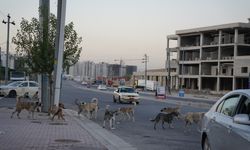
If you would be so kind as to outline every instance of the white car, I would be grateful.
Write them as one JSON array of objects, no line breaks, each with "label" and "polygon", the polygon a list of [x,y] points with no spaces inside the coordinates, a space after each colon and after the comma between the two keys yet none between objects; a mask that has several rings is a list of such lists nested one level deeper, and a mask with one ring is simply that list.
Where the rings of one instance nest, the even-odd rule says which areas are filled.
[{"label": "white car", "polygon": [[228,93],[215,103],[214,105],[205,115],[202,122],[201,142],[203,150],[234,150],[238,149],[241,150],[245,150],[250,148],[250,92],[249,88],[244,90],[235,90]]},{"label": "white car", "polygon": [[106,85],[98,85],[97,89],[100,90],[107,90],[107,89]]},{"label": "white car", "polygon": [[119,87],[114,91],[113,96],[113,102],[117,102],[117,101],[121,103],[124,102],[128,103],[137,102],[135,103],[139,104],[140,97],[138,93],[136,92],[134,88],[131,87],[121,86]]},{"label": "white car", "polygon": [[26,94],[24,93],[28,93],[31,97],[32,96],[38,91],[39,84],[37,82],[33,81],[14,81],[16,82],[12,82],[7,85],[1,86],[0,87],[0,95],[7,96],[13,98],[17,97],[15,96],[20,96]]}]

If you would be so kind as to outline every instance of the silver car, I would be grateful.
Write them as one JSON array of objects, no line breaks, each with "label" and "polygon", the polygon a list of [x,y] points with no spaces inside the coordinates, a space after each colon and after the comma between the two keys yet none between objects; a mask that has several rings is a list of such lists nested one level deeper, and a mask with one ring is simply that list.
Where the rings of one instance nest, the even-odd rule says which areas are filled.
[{"label": "silver car", "polygon": [[234,150],[238,149],[243,150],[250,149],[250,93],[250,89],[246,90],[238,90],[232,91],[225,95],[218,101],[214,105],[205,115],[202,122],[202,129],[201,142],[203,150]]},{"label": "silver car", "polygon": [[134,88],[131,87],[121,86],[119,87],[114,91],[113,96],[113,102],[117,102],[118,101],[120,103],[124,103],[122,102],[128,103],[137,102],[135,103],[139,104],[140,97],[138,93],[136,92]]},{"label": "silver car", "polygon": [[30,96],[34,95],[38,90],[39,86],[39,84],[37,82],[33,81],[17,81],[10,83],[7,85],[0,86],[0,95],[12,97],[10,98],[15,98],[13,97],[24,95],[25,93],[29,93]]}]

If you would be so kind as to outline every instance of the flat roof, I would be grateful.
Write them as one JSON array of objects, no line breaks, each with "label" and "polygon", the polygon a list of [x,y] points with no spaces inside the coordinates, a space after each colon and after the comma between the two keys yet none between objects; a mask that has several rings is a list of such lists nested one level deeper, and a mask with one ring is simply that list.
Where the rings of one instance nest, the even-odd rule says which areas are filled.
[{"label": "flat roof", "polygon": [[203,27],[189,29],[181,30],[176,30],[176,35],[187,34],[193,33],[197,33],[206,31],[210,31],[223,29],[238,28],[250,28],[250,23],[243,23],[237,22],[239,23],[233,23],[218,25]]}]

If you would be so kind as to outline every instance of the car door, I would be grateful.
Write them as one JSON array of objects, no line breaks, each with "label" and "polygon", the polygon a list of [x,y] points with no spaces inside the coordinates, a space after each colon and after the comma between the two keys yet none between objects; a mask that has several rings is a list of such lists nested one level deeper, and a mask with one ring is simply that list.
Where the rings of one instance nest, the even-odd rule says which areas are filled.
[{"label": "car door", "polygon": [[28,87],[28,82],[24,82],[22,83],[17,87],[16,91],[18,96],[22,96],[23,95],[27,92],[29,91],[27,91]]},{"label": "car door", "polygon": [[216,110],[211,117],[211,119],[208,126],[209,130],[208,134],[211,147],[211,149],[216,149],[220,150],[227,149],[227,145],[231,145],[231,143],[229,143],[234,141],[230,135],[229,137],[230,131],[231,133],[231,128],[230,128],[233,121],[233,116],[234,114],[240,99],[240,95],[238,94],[233,94],[223,99],[221,103],[219,103],[217,108]]},{"label": "car door", "polygon": [[118,88],[114,91],[114,95],[115,99],[117,99],[118,101],[119,97],[119,94],[120,88]]},{"label": "car door", "polygon": [[[240,124],[236,123],[232,121],[230,125],[231,128],[229,134],[228,132],[228,136],[231,140],[228,145],[227,148],[230,149],[248,149],[250,146],[250,125]],[[236,114],[248,114],[250,117],[250,100],[249,96],[245,95],[242,95],[240,99],[240,102],[237,108]]]},{"label": "car door", "polygon": [[33,96],[38,90],[38,84],[35,82],[29,82],[29,88],[26,90],[29,92],[30,96]]}]

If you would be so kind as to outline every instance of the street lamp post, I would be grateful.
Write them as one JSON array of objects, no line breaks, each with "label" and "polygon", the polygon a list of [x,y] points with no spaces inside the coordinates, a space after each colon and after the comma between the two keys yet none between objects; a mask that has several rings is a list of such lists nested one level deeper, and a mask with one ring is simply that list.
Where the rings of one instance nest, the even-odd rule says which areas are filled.
[{"label": "street lamp post", "polygon": [[145,83],[144,90],[146,90],[147,80],[147,66],[148,58],[147,54],[145,54],[143,60],[142,58],[143,62],[144,64],[145,62],[145,72],[144,77]]},{"label": "street lamp post", "polygon": [[2,23],[7,24],[7,42],[6,55],[6,59],[5,74],[5,84],[9,83],[8,82],[8,67],[9,61],[8,63],[9,59],[8,61],[9,53],[9,30],[10,24],[15,25],[15,22],[14,21],[10,22],[10,18],[11,18],[9,14],[6,16],[8,17],[7,22],[3,20]]}]

